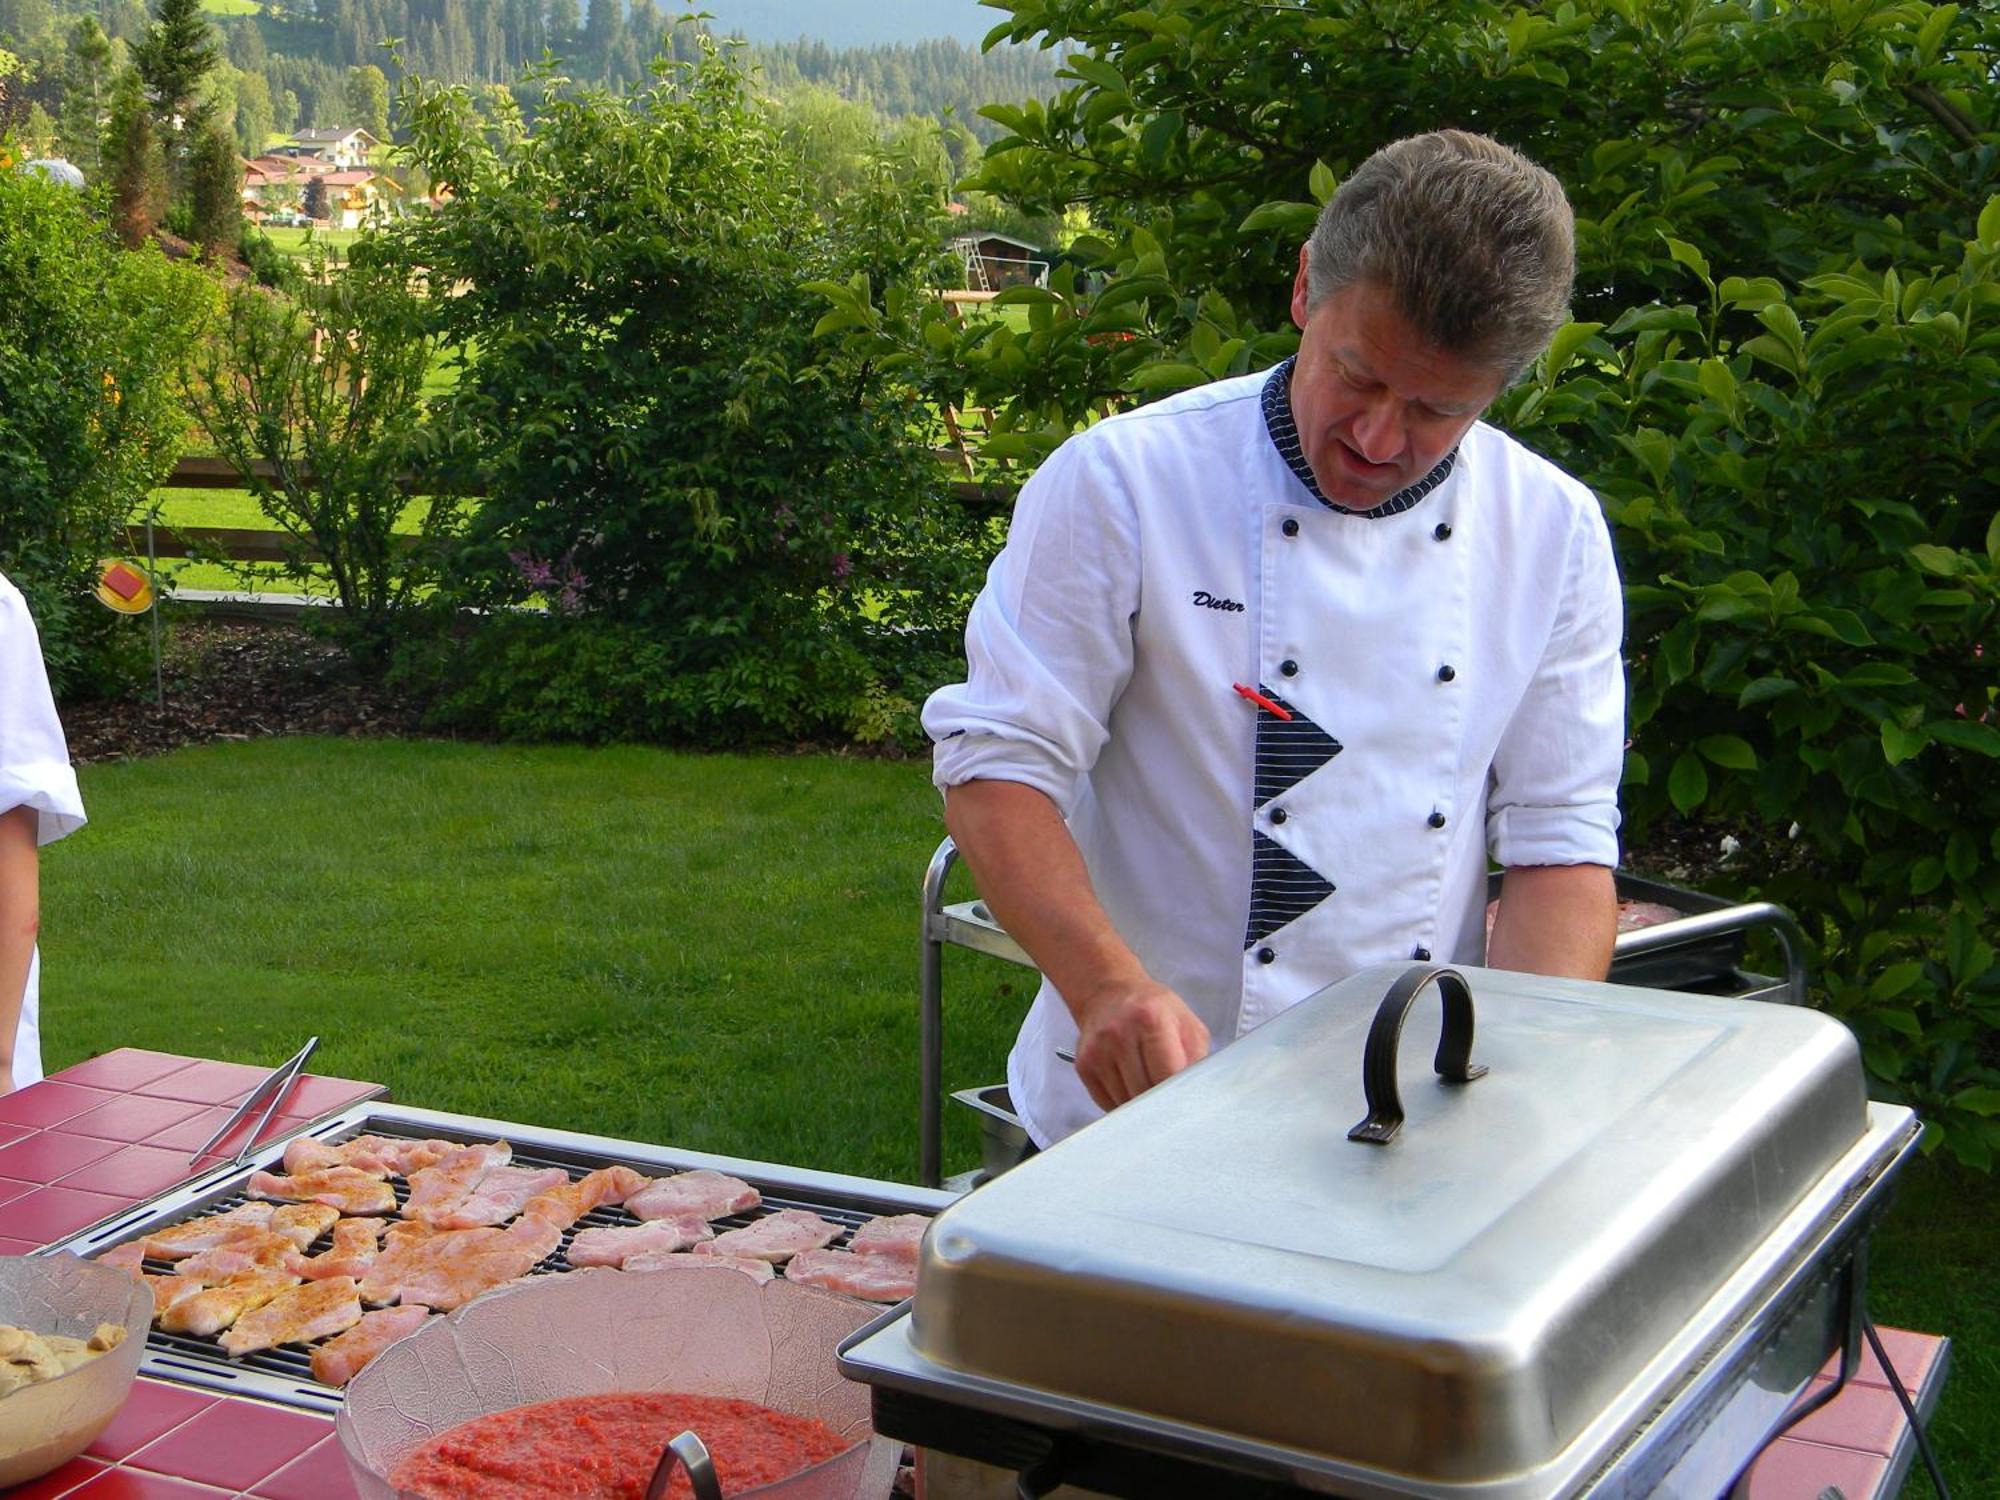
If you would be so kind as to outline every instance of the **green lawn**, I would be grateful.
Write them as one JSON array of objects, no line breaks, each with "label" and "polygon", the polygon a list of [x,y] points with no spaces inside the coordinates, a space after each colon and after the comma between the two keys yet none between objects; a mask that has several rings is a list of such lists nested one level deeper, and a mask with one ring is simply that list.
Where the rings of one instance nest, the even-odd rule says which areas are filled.
[{"label": "green lawn", "polygon": [[[336,261],[344,259],[345,251],[360,234],[360,230],[271,226],[261,230],[282,253],[298,258],[304,258],[312,248],[332,250]],[[248,4],[255,8],[254,0],[204,0],[211,8],[217,4]]]},{"label": "green lawn", "polygon": [[[288,739],[215,747],[82,770],[90,826],[44,852],[43,926],[45,1041],[51,1069],[123,1044],[273,1064],[318,1032],[317,1070],[383,1081],[405,1102],[905,1180],[916,1174],[917,911],[921,871],[942,830],[925,765],[818,756],[693,756],[632,747],[604,750]],[[1931,1160],[1918,1166],[1874,1252],[1874,1310],[1882,1323],[1951,1334],[1956,1367],[1935,1431],[1958,1500],[2000,1497],[2000,1300],[1993,1295],[2000,1183]],[[948,1087],[995,1081],[1028,990],[1026,972],[955,950],[946,955]],[[961,1170],[977,1157],[972,1124],[953,1109],[946,1165]]]}]

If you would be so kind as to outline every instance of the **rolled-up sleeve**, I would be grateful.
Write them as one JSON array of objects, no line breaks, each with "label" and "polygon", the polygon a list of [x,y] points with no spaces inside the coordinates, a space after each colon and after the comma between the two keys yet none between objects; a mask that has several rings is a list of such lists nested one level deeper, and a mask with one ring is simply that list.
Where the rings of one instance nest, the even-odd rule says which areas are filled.
[{"label": "rolled-up sleeve", "polygon": [[1489,852],[1505,867],[1618,863],[1618,790],[1622,772],[1626,700],[1622,658],[1623,599],[1608,531],[1593,499],[1579,513],[1569,539],[1561,601],[1545,653],[1504,734],[1493,763],[1487,827]]},{"label": "rolled-up sleeve", "polygon": [[37,843],[46,844],[67,835],[85,823],[84,809],[51,694],[34,624],[22,595],[9,581],[0,577],[0,813],[26,805],[37,812]]},{"label": "rolled-up sleeve", "polygon": [[1110,470],[1089,433],[1069,441],[1045,462],[1020,493],[1009,535],[970,613],[966,635],[967,679],[934,692],[924,708],[923,725],[936,744],[932,779],[941,788],[981,779],[1013,781],[1042,790],[1066,817],[1106,740],[1111,712],[1131,676],[1140,588],[1139,526],[1129,493]]}]

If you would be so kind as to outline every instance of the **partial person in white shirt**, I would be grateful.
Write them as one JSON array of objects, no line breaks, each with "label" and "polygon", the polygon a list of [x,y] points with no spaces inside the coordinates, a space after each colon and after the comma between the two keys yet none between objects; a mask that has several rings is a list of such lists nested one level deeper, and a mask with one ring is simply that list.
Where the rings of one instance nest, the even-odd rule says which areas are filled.
[{"label": "partial person in white shirt", "polygon": [[[1373,962],[1432,959],[1602,979],[1616,938],[1617,790],[1623,756],[1622,596],[1602,511],[1589,489],[1478,419],[1564,325],[1573,273],[1573,217],[1556,180],[1498,142],[1442,131],[1389,145],[1364,163],[1329,202],[1300,258],[1291,311],[1302,332],[1299,355],[1274,370],[1197,389],[1099,423],[1058,449],[1022,490],[1009,536],[967,623],[968,681],[939,690],[924,709],[949,828],[995,916],[1038,963],[1045,979],[1008,1062],[1010,1094],[1038,1146],[1057,1140],[1319,989]],[[1483,925],[1489,857],[1507,871],[1490,944]]]},{"label": "partial person in white shirt", "polygon": [[38,1001],[39,847],[83,826],[85,814],[45,669],[37,632],[21,592],[0,574],[0,1094],[23,1087],[42,1078]]}]

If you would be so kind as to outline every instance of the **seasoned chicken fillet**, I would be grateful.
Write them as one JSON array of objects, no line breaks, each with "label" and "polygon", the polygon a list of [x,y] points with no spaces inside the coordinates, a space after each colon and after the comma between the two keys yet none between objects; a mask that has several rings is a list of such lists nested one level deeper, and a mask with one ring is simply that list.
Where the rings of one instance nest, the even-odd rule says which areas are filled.
[{"label": "seasoned chicken fillet", "polygon": [[830,1249],[812,1249],[800,1251],[785,1265],[785,1279],[823,1288],[864,1300],[880,1302],[899,1302],[915,1294],[916,1266],[914,1260],[903,1260],[887,1254],[862,1254]]},{"label": "seasoned chicken fillet", "polygon": [[251,1175],[244,1191],[251,1197],[291,1202],[314,1202],[332,1207],[343,1214],[362,1215],[385,1214],[395,1211],[395,1192],[388,1183],[351,1167],[337,1166],[296,1174],[288,1177],[261,1171]]},{"label": "seasoned chicken fillet", "polygon": [[829,1244],[845,1230],[845,1225],[825,1219],[804,1210],[786,1209],[759,1219],[745,1228],[729,1231],[693,1248],[693,1254],[729,1254],[779,1263],[804,1250],[821,1248]]},{"label": "seasoned chicken fillet", "polygon": [[351,1328],[312,1351],[312,1370],[315,1379],[327,1385],[342,1387],[382,1350],[422,1325],[430,1315],[430,1309],[418,1304],[408,1304],[368,1312]]},{"label": "seasoned chicken fillet", "polygon": [[756,1208],[762,1201],[757,1190],[738,1178],[707,1169],[695,1169],[659,1179],[628,1198],[623,1206],[638,1219],[649,1220],[693,1213],[712,1220]]},{"label": "seasoned chicken fillet", "polygon": [[364,1315],[353,1278],[341,1276],[308,1283],[282,1291],[266,1304],[242,1315],[219,1339],[224,1351],[234,1357],[286,1343],[299,1342],[335,1335],[356,1325]]}]

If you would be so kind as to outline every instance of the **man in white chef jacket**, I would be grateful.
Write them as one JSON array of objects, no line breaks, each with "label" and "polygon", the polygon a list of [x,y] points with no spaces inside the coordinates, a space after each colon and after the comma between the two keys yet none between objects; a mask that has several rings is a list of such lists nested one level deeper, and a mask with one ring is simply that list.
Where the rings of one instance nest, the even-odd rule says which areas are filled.
[{"label": "man in white chef jacket", "polygon": [[[1369,158],[1328,204],[1301,255],[1291,310],[1303,333],[1297,357],[1272,371],[1206,386],[1096,424],[1051,455],[1021,492],[1008,541],[968,619],[968,681],[938,691],[924,709],[949,828],[993,912],[1046,976],[1008,1062],[1009,1092],[1038,1146],[1061,1138],[1326,985],[1374,962],[1435,959],[1602,979],[1616,934],[1617,790],[1623,747],[1622,599],[1607,528],[1592,492],[1478,418],[1564,325],[1573,270],[1572,214],[1555,179],[1500,144],[1457,131],[1400,141]],[[1483,923],[1489,854],[1508,872],[1490,944]]]}]

